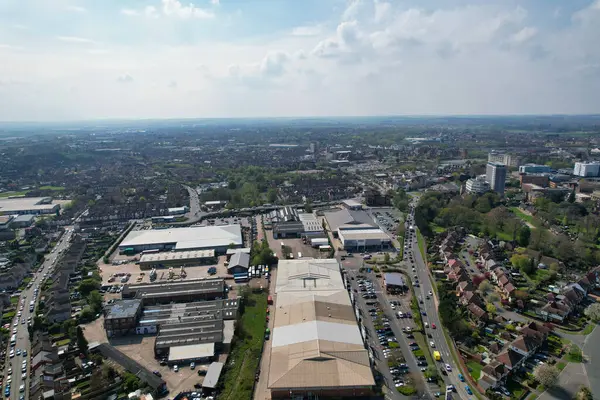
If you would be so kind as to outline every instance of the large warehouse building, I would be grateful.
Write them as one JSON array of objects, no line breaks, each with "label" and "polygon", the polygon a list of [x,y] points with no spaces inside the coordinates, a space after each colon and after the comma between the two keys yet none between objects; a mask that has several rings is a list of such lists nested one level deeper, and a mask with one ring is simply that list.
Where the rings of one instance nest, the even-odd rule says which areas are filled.
[{"label": "large warehouse building", "polygon": [[301,260],[280,260],[275,289],[276,299],[268,385],[273,398],[282,398],[311,396],[315,398],[369,396],[374,383],[368,352],[365,348],[350,300],[342,279],[339,262],[334,259],[303,259]]},{"label": "large warehouse building", "polygon": [[0,215],[12,215],[16,214],[20,215],[27,214],[35,215],[46,214],[52,214],[58,212],[60,208],[60,204],[52,204],[52,197],[16,197],[14,198],[10,198],[0,199]]},{"label": "large warehouse building", "polygon": [[232,247],[241,247],[243,242],[240,224],[234,224],[232,225],[176,228],[168,229],[132,230],[119,245],[119,250],[122,252],[127,249],[131,252],[140,252],[146,250],[157,250],[161,251],[166,250],[184,251],[199,250],[213,250],[218,254],[225,254],[228,248]]},{"label": "large warehouse building", "polygon": [[388,234],[381,229],[374,221],[372,217],[364,211],[358,210],[340,209],[342,210],[331,212],[326,212],[325,217],[329,226],[335,237],[339,238],[345,250],[359,251],[380,250],[386,249],[392,247],[392,241]]}]

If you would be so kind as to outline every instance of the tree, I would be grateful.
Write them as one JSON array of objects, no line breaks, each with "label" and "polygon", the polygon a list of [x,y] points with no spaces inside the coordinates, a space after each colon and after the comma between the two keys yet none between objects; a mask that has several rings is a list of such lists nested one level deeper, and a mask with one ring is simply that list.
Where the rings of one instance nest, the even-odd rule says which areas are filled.
[{"label": "tree", "polygon": [[102,303],[103,299],[101,294],[96,290],[93,290],[87,297],[87,302],[91,309],[94,314],[100,313],[102,310]]},{"label": "tree", "polygon": [[486,306],[486,310],[489,314],[494,315],[496,314],[497,310],[496,306],[495,305],[491,303],[487,303]]},{"label": "tree", "polygon": [[524,225],[518,230],[517,235],[517,241],[519,245],[523,247],[527,247],[529,244],[530,239],[531,235],[531,231],[529,227],[526,225]]},{"label": "tree", "polygon": [[560,371],[554,366],[546,364],[541,364],[536,367],[533,372],[535,379],[546,388],[550,388],[554,386],[558,383],[558,379]]},{"label": "tree", "polygon": [[585,309],[584,314],[590,318],[593,322],[599,322],[600,320],[600,303],[593,303]]},{"label": "tree", "polygon": [[389,264],[390,260],[390,256],[389,253],[386,252],[384,255],[384,262],[385,264]]},{"label": "tree", "polygon": [[593,395],[590,389],[589,388],[584,386],[580,388],[576,395],[576,400],[593,400]]},{"label": "tree", "polygon": [[480,283],[478,288],[481,293],[485,295],[486,294],[492,290],[493,290],[493,286],[491,284],[488,280],[485,280]]},{"label": "tree", "polygon": [[81,281],[78,287],[78,291],[79,291],[82,297],[87,297],[92,291],[97,290],[98,290],[101,286],[99,282],[93,279],[86,279]]},{"label": "tree", "polygon": [[88,352],[88,342],[84,335],[82,328],[79,325],[77,328],[76,338],[77,340],[77,345],[80,352],[87,356]]},{"label": "tree", "polygon": [[570,203],[574,203],[576,199],[575,190],[574,188],[570,193],[567,199],[568,202]]}]

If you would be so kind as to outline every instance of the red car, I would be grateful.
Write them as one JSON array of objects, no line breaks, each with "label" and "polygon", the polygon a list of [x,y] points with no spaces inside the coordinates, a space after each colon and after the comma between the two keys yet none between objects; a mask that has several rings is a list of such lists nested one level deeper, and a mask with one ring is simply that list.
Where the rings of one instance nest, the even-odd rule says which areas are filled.
[{"label": "red car", "polygon": [[432,322],[431,327],[432,329],[436,329],[436,325],[433,323]]}]

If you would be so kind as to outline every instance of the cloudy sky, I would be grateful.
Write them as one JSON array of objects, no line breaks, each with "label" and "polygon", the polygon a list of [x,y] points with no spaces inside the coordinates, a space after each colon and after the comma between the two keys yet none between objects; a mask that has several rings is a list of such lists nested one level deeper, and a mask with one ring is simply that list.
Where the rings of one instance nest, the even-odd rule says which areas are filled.
[{"label": "cloudy sky", "polygon": [[227,117],[473,114],[600,113],[600,0],[192,0],[0,0],[0,121],[129,118]]}]

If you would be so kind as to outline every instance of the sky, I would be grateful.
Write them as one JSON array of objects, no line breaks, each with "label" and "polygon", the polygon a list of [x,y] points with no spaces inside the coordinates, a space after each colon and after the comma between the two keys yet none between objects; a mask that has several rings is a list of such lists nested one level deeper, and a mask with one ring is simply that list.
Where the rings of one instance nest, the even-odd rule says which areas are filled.
[{"label": "sky", "polygon": [[118,118],[169,118],[323,116],[512,114],[600,114],[600,0],[190,0],[0,0],[0,121],[52,121]]}]

